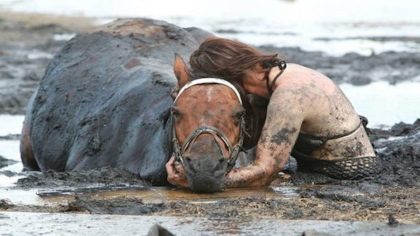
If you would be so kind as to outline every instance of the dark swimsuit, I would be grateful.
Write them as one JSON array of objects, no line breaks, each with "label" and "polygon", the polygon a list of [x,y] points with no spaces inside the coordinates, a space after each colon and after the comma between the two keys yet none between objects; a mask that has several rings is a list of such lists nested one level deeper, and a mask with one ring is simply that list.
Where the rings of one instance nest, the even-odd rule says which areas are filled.
[{"label": "dark swimsuit", "polygon": [[298,162],[299,168],[311,170],[339,179],[357,179],[371,175],[377,172],[377,156],[370,156],[353,158],[351,157],[338,160],[320,160],[311,156],[313,151],[323,146],[327,141],[337,139],[348,136],[356,132],[362,125],[366,129],[367,119],[360,115],[360,123],[356,128],[344,134],[328,137],[322,137],[301,133],[299,135],[291,154]]}]

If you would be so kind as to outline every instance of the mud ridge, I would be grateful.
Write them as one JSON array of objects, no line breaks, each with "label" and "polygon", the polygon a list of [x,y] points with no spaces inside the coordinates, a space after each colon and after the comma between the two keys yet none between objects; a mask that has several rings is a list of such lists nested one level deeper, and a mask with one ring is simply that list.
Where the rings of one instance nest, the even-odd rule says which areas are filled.
[{"label": "mud ridge", "polygon": [[93,184],[100,184],[117,186],[122,185],[149,186],[149,184],[142,180],[137,175],[118,169],[105,167],[103,168],[84,171],[58,172],[50,170],[45,172],[30,172],[27,177],[18,180],[17,186],[24,188],[43,187],[52,187],[75,186],[81,187]]},{"label": "mud ridge", "polygon": [[88,212],[92,214],[112,214],[135,215],[143,215],[161,211],[166,208],[163,203],[153,204],[146,204],[140,199],[136,199],[118,198],[110,200],[105,200],[85,199],[78,197],[76,197],[75,201],[71,202],[65,207],[61,210],[64,212]]},{"label": "mud ridge", "polygon": [[7,159],[4,157],[0,155],[0,168],[2,168],[9,165],[14,164],[17,162],[13,160]]}]

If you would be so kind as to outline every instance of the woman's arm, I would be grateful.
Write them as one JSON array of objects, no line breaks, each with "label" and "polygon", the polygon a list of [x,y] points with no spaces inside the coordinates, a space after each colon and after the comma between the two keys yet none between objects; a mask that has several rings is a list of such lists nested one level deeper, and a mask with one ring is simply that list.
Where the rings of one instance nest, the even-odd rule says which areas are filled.
[{"label": "woman's arm", "polygon": [[264,186],[270,184],[277,176],[278,172],[282,170],[287,160],[296,140],[304,118],[304,113],[301,108],[302,107],[297,98],[300,94],[292,89],[282,89],[278,88],[271,97],[269,105],[267,109],[267,115],[261,136],[257,145],[256,156],[254,164],[243,168],[234,169],[227,175],[225,183],[226,187],[235,187]]}]

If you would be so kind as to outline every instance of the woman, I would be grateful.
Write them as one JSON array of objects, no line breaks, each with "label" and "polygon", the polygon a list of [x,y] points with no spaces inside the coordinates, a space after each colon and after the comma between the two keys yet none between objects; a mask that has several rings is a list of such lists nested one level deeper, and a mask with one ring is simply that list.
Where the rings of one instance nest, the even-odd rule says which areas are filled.
[{"label": "woman", "polygon": [[[265,186],[274,180],[282,170],[290,154],[296,158],[299,165],[330,176],[336,178],[354,179],[372,174],[375,170],[377,159],[374,151],[361,120],[348,100],[340,89],[327,77],[319,72],[297,64],[286,63],[274,55],[265,55],[254,48],[240,42],[219,38],[214,38],[203,42],[197,50],[191,55],[190,61],[193,77],[213,77],[222,78],[240,84],[247,93],[269,98],[269,102],[265,123],[257,145],[255,161],[252,165],[232,170],[226,177],[226,187]],[[169,181],[176,185],[184,186],[182,171],[175,167],[173,161],[167,167]]]}]

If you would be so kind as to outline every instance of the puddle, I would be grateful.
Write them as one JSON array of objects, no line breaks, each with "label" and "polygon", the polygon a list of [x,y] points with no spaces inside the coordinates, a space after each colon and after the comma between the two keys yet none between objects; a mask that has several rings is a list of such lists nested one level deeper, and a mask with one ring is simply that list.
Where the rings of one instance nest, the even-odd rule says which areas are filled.
[{"label": "puddle", "polygon": [[292,198],[294,197],[298,197],[299,195],[299,188],[297,187],[292,187],[278,186],[274,186],[270,188],[275,192],[278,193],[283,196],[286,197]]},{"label": "puddle", "polygon": [[71,39],[77,35],[74,34],[64,33],[62,34],[55,34],[53,37],[54,40],[57,41],[67,41]]},{"label": "puddle", "polygon": [[1,155],[6,158],[9,159],[17,161],[20,161],[20,157],[19,146],[20,145],[18,140],[0,140],[0,155]]},{"label": "puddle", "polygon": [[391,85],[386,82],[375,82],[368,85],[362,86],[356,86],[345,84],[340,85],[340,87],[352,103],[358,113],[369,118],[369,127],[377,127],[381,125],[390,126],[398,122],[413,123],[416,119],[420,118],[420,112],[419,108],[420,100],[420,82],[403,82],[396,85]]},{"label": "puddle", "polygon": [[48,53],[40,51],[31,51],[33,52],[29,52],[29,55],[28,53],[27,57],[29,60],[42,59],[52,59],[54,55],[53,55],[50,53]]},{"label": "puddle", "polygon": [[[9,115],[4,114],[0,115],[0,136],[4,136],[12,134],[20,134],[24,118],[24,116],[22,115]],[[2,150],[1,148],[0,151]]]},{"label": "puddle", "polygon": [[[0,155],[8,159],[13,160],[18,162],[2,168],[0,168],[0,171],[4,171],[21,172],[23,168],[23,166],[20,159],[19,142],[18,140],[0,140]],[[4,185],[1,181],[0,186]],[[0,176],[2,176],[1,173]]]},{"label": "puddle", "polygon": [[120,198],[142,200],[143,203],[150,204],[154,204],[183,201],[187,201],[192,204],[207,204],[214,203],[219,200],[232,200],[247,197],[247,198],[280,199],[285,198],[298,197],[298,188],[294,187],[273,187],[272,189],[266,188],[254,189],[256,188],[242,189],[229,189],[222,192],[211,194],[197,194],[187,191],[165,187],[157,187],[131,186],[124,187],[124,186],[95,185],[81,188],[70,187],[50,188],[35,188],[28,190],[13,188],[0,188],[0,198],[8,198],[12,204],[19,205],[46,206],[55,206],[75,200],[75,196],[87,199],[104,200],[110,200]]}]

